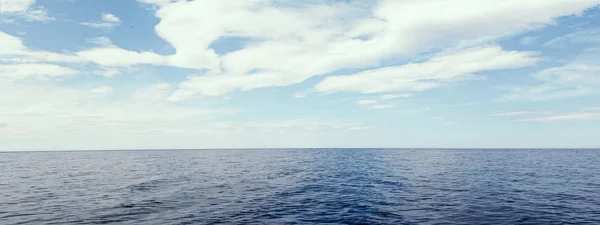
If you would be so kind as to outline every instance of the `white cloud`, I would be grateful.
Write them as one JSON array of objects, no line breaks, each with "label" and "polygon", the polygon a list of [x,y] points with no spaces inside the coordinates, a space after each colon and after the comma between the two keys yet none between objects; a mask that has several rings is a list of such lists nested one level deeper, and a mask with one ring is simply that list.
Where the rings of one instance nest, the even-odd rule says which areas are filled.
[{"label": "white cloud", "polygon": [[23,43],[20,38],[0,32],[0,56],[4,56],[0,61],[23,63],[48,62],[75,63],[91,62],[108,68],[104,71],[100,73],[106,76],[113,76],[121,73],[113,67],[127,67],[140,64],[165,65],[170,65],[170,58],[159,55],[153,52],[139,52],[127,50],[114,46],[108,37],[100,37],[87,39],[87,42],[100,46],[93,48],[87,49],[71,54],[65,53],[65,54],[43,51],[36,51],[28,49]]},{"label": "white cloud", "polygon": [[117,69],[111,68],[104,68],[103,70],[99,71],[98,71],[95,73],[106,77],[110,77],[121,74],[122,72]]},{"label": "white cloud", "polygon": [[386,100],[388,100],[400,98],[408,98],[414,96],[411,94],[387,94],[389,95],[385,95],[381,96],[381,99]]},{"label": "white cloud", "polygon": [[[148,50],[116,46],[106,38],[90,40],[95,47],[77,52],[63,53],[34,50],[25,46],[21,40],[10,36],[0,40],[0,62],[21,64],[18,77],[26,77],[49,73],[41,76],[62,76],[78,72],[58,69],[80,68],[87,63],[94,63],[93,68],[101,68],[97,73],[112,77],[135,65],[147,64],[196,69],[198,74],[177,85],[162,83],[137,89],[119,100],[112,99],[124,92],[104,85],[93,89],[68,89],[49,86],[25,86],[20,84],[33,81],[25,79],[14,83],[0,83],[0,102],[3,109],[0,113],[0,122],[4,123],[0,136],[0,143],[7,143],[8,137],[25,136],[50,146],[76,139],[83,143],[98,140],[116,140],[110,143],[138,142],[148,146],[164,137],[174,143],[181,137],[189,137],[192,144],[216,138],[210,133],[215,131],[229,135],[232,144],[241,136],[231,137],[231,130],[249,133],[269,131],[268,139],[280,140],[280,131],[288,132],[346,130],[361,130],[369,127],[363,123],[325,122],[315,119],[217,123],[205,122],[205,118],[231,113],[231,110],[198,108],[166,102],[166,99],[181,100],[198,95],[225,95],[232,92],[268,87],[288,86],[306,81],[311,77],[356,69],[376,68],[383,62],[388,65],[422,53],[439,53],[425,61],[390,67],[390,75],[372,75],[377,79],[363,79],[364,83],[345,91],[391,93],[372,96],[374,102],[365,106],[374,109],[393,108],[389,100],[411,96],[408,92],[423,90],[466,79],[485,71],[528,66],[535,63],[537,56],[530,52],[506,51],[497,46],[480,46],[480,44],[552,24],[557,17],[580,12],[599,1],[546,0],[518,1],[467,0],[450,2],[438,0],[416,1],[383,0],[378,1],[307,1],[228,0],[182,1],[177,3],[167,0],[140,0],[140,2],[158,5],[156,15],[160,21],[154,31],[175,49],[175,54],[164,55]],[[594,90],[590,84],[596,79],[587,75],[576,77],[555,70],[535,77],[541,81],[560,79],[562,83],[585,83],[584,90]],[[214,42],[229,37],[249,39],[240,50],[217,54],[211,47]],[[120,23],[120,19],[106,14],[98,23]],[[47,70],[22,70],[30,65],[45,66]],[[576,71],[589,71],[593,64],[587,63],[585,68]],[[299,92],[295,97],[305,97],[306,93]],[[381,73],[384,69],[363,72]],[[198,104],[205,104],[204,99],[199,99]],[[375,84],[383,84],[383,91]],[[361,73],[338,78],[353,77]],[[119,140],[116,135],[127,137]]]},{"label": "white cloud", "polygon": [[94,28],[107,29],[111,29],[117,26],[116,24],[104,22],[83,22],[79,24],[81,24],[90,27]]},{"label": "white cloud", "polygon": [[377,93],[399,91],[421,91],[437,87],[446,83],[465,78],[473,74],[493,70],[520,68],[534,65],[539,60],[536,53],[530,52],[506,51],[497,46],[483,46],[459,51],[436,56],[425,62],[419,63],[414,63],[398,66],[370,70],[347,76],[328,77],[316,86],[316,90],[322,92],[353,91],[364,93]]},{"label": "white cloud", "polygon": [[446,104],[441,104],[435,105],[438,107],[445,108],[462,107],[472,106],[481,104],[481,102],[464,102],[464,103]]},{"label": "white cloud", "polygon": [[114,28],[120,25],[121,21],[118,17],[113,14],[107,13],[102,13],[101,16],[101,20],[99,21],[84,22],[80,23],[80,24],[94,28],[106,29],[109,30]]},{"label": "white cloud", "polygon": [[522,122],[539,121],[543,122],[562,121],[581,121],[596,120],[600,120],[600,114],[598,109],[594,108],[587,108],[576,112],[560,112],[560,113],[548,111],[512,111],[497,113],[490,115],[494,117],[515,118],[507,121],[516,122]]},{"label": "white cloud", "polygon": [[507,112],[495,113],[490,116],[499,117],[509,117],[518,116],[529,115],[534,113],[536,112],[526,111],[510,111],[512,112]]},{"label": "white cloud", "polygon": [[[177,61],[177,55],[166,56],[160,55],[153,52],[143,51],[142,52],[127,50],[114,46],[109,38],[102,37],[87,39],[88,42],[99,46],[73,53],[57,53],[45,51],[37,51],[29,49],[25,46],[20,38],[1,32],[0,33],[0,56],[4,56],[0,60],[5,62],[28,63],[46,62],[79,63],[90,62],[110,68],[115,67],[128,67],[141,64],[162,65],[178,66],[185,67],[185,63]],[[116,75],[115,70],[109,70],[106,76]]]},{"label": "white cloud", "polygon": [[118,17],[113,14],[107,13],[103,13],[101,14],[102,18],[102,21],[113,23],[120,23],[121,21]]},{"label": "white cloud", "polygon": [[[108,67],[125,67],[141,64],[164,65],[195,69],[208,69],[207,75],[190,77],[188,81],[183,82],[173,99],[182,99],[196,95],[223,95],[234,91],[268,87],[286,86],[302,82],[311,77],[347,68],[361,68],[378,65],[381,60],[410,53],[426,51],[432,47],[442,47],[465,43],[481,43],[475,40],[489,40],[533,29],[553,22],[556,17],[574,14],[597,4],[599,0],[584,0],[576,2],[565,0],[533,0],[524,7],[522,1],[510,0],[499,4],[493,0],[473,1],[460,1],[449,4],[436,0],[414,2],[396,1],[327,3],[323,1],[316,1],[287,3],[262,0],[249,1],[227,0],[187,1],[139,0],[143,3],[157,4],[156,16],[161,20],[155,28],[157,34],[175,48],[175,55],[162,55],[147,51],[128,50],[115,46],[90,49],[71,54],[60,54],[47,52],[43,55],[29,55],[4,60],[20,60],[24,62],[89,61]],[[254,40],[240,50],[218,56],[211,47],[212,42],[227,37],[240,37]],[[119,25],[120,19],[113,14],[103,13],[100,21],[88,22],[87,26],[109,28]],[[434,84],[425,84],[414,89],[430,89]],[[415,13],[428,10],[429,14]],[[124,60],[113,60],[123,55]]]},{"label": "white cloud", "polygon": [[163,65],[167,64],[164,57],[155,53],[151,52],[139,52],[127,50],[115,47],[102,47],[98,48],[87,49],[76,53],[76,55],[82,59],[104,66],[115,67],[125,67],[140,64],[144,64]]},{"label": "white cloud", "polygon": [[[45,83],[15,82],[0,78],[0,104],[2,108],[0,115],[0,121],[9,121],[6,127],[0,131],[0,139],[3,144],[7,144],[7,142],[27,138],[37,140],[35,146],[45,146],[44,142],[51,142],[56,139],[70,136],[86,138],[82,142],[96,143],[96,146],[102,145],[94,138],[108,134],[127,137],[155,132],[159,137],[163,129],[192,129],[190,120],[197,121],[204,118],[228,115],[236,111],[229,109],[209,109],[194,107],[180,107],[168,104],[164,101],[169,92],[162,83],[153,87],[139,89],[131,96],[117,100],[102,97],[112,91],[112,87],[104,86],[90,90],[84,89],[61,88]],[[27,144],[17,144],[17,146],[30,146]]]},{"label": "white cloud", "polygon": [[362,105],[368,105],[377,103],[377,100],[360,100],[356,102],[357,104]]},{"label": "white cloud", "polygon": [[4,55],[17,54],[22,53],[25,49],[25,48],[20,38],[16,37],[0,31],[0,55]]},{"label": "white cloud", "polygon": [[0,100],[3,104],[2,114],[26,115],[34,114],[46,119],[55,118],[74,120],[84,117],[92,117],[96,120],[107,122],[157,122],[176,121],[210,115],[232,113],[234,110],[210,109],[202,109],[191,107],[179,107],[167,104],[164,100],[166,93],[161,98],[161,102],[156,102],[156,95],[137,95],[149,90],[165,91],[162,85],[146,88],[141,88],[132,94],[130,98],[126,97],[119,100],[101,100],[97,99],[98,94],[105,94],[114,91],[110,86],[103,86],[89,90],[83,89],[61,88],[44,83],[36,84],[8,82],[0,80],[3,94]]},{"label": "white cloud", "polygon": [[148,4],[165,5],[169,3],[176,1],[174,0],[137,0],[138,2]]},{"label": "white cloud", "polygon": [[207,108],[171,105],[165,102],[172,88],[169,84],[162,83],[140,88],[118,100],[101,95],[109,88],[101,87],[95,91],[87,89],[60,88],[47,83],[36,83],[14,82],[0,79],[0,104],[3,108],[0,112],[0,143],[5,150],[110,149],[173,148],[214,147],[287,147],[296,145],[291,143],[302,143],[302,146],[317,147],[333,135],[340,135],[347,138],[349,133],[358,132],[370,128],[366,124],[353,122],[335,121],[324,121],[313,118],[237,122],[227,122],[226,116],[236,113],[236,109],[218,108]]},{"label": "white cloud", "polygon": [[412,96],[413,95],[405,94],[395,94],[391,95],[384,95],[379,98],[381,100],[375,99],[369,99],[357,100],[355,103],[358,105],[366,106],[367,108],[379,110],[380,109],[387,109],[394,108],[394,105],[390,104],[382,104],[381,102],[383,101],[395,99],[400,98],[404,98]]},{"label": "white cloud", "polygon": [[4,1],[0,2],[1,4],[0,11],[1,13],[16,12],[24,12],[28,10],[36,1],[34,0],[11,0],[9,1]]},{"label": "white cloud", "polygon": [[537,117],[533,118],[525,119],[525,121],[548,121],[546,122],[555,121],[581,121],[596,120],[600,120],[600,113],[578,112],[576,113],[569,113],[556,115]]},{"label": "white cloud", "polygon": [[509,92],[502,97],[505,99],[514,100],[542,101],[568,98],[588,95],[596,93],[600,86],[600,66],[597,61],[600,56],[600,49],[588,49],[587,51],[571,62],[561,66],[545,69],[533,74],[533,78],[539,81],[540,85],[515,85],[499,86],[498,89]]},{"label": "white cloud", "polygon": [[553,39],[545,43],[544,42],[544,46],[549,47],[560,48],[572,46],[574,44],[600,44],[600,29],[596,28],[597,29],[590,29],[578,31],[561,36]]},{"label": "white cloud", "polygon": [[101,94],[107,94],[112,92],[113,90],[113,88],[109,86],[104,85],[104,86],[99,87],[91,90],[92,93]]},{"label": "white cloud", "polygon": [[37,0],[6,0],[4,1],[0,1],[0,16],[11,16],[24,19],[27,21],[45,21],[52,20],[55,19],[47,15],[47,11],[42,7],[33,8]]},{"label": "white cloud", "polygon": [[296,92],[298,93],[294,93],[294,98],[306,98],[308,94],[305,92]]},{"label": "white cloud", "polygon": [[166,83],[159,83],[149,87],[145,88],[141,88],[137,90],[133,93],[132,99],[139,101],[153,103],[158,103],[165,102],[168,95],[172,92],[172,88],[170,84]]},{"label": "white cloud", "polygon": [[1,32],[0,33],[0,62],[5,63],[0,65],[0,77],[12,79],[22,79],[33,76],[40,77],[57,77],[74,75],[78,73],[78,71],[64,66],[47,63],[45,62],[73,62],[80,61],[77,57],[68,55],[59,54],[51,52],[31,50],[24,46],[24,45],[20,38]]},{"label": "white cloud", "polygon": [[593,108],[588,108],[584,110],[586,111],[600,111],[600,107],[591,107]]},{"label": "white cloud", "polygon": [[159,90],[167,90],[171,89],[171,85],[167,83],[158,83],[160,84],[156,84],[154,87]]},{"label": "white cloud", "polygon": [[[492,0],[454,1],[450,4],[441,0],[419,1],[400,1],[360,2],[325,4],[319,1],[314,4],[295,3],[295,7],[286,7],[286,3],[272,4],[268,1],[184,1],[162,5],[156,14],[161,20],[156,29],[157,33],[176,49],[176,61],[185,63],[187,67],[207,67],[210,75],[192,77],[183,83],[174,98],[180,99],[197,95],[221,95],[238,90],[248,90],[267,87],[286,86],[301,82],[311,77],[346,68],[363,68],[367,66],[375,66],[383,59],[398,55],[426,50],[433,46],[442,47],[477,40],[489,40],[537,28],[554,22],[554,18],[577,13],[600,2],[596,0],[573,1],[567,0],[539,0],[529,1],[524,5],[523,1],[511,0],[500,3]],[[209,47],[213,41],[230,36],[251,38],[256,41],[237,51],[218,57]],[[421,84],[411,89],[431,89],[435,84]],[[218,21],[218,23],[206,23],[206,21]]]},{"label": "white cloud", "polygon": [[54,77],[74,75],[78,73],[78,71],[69,68],[51,64],[0,64],[0,77],[7,77],[16,79],[20,79],[32,76],[50,77]]},{"label": "white cloud", "polygon": [[48,11],[41,7],[39,8],[34,10],[30,10],[25,13],[24,13],[20,16],[22,17],[27,21],[48,21],[55,20],[55,18],[50,16],[48,16]]},{"label": "white cloud", "polygon": [[99,37],[86,39],[87,42],[97,46],[106,47],[112,47],[114,46],[112,42],[108,37],[102,36],[103,37]]},{"label": "white cloud", "polygon": [[563,99],[575,97],[585,96],[594,93],[594,90],[586,87],[580,86],[574,86],[572,87],[560,85],[544,84],[543,85],[533,86],[516,85],[502,86],[498,87],[498,89],[508,92],[507,94],[503,95],[502,99],[514,101],[520,100],[531,101],[545,101]]},{"label": "white cloud", "polygon": [[384,105],[375,105],[370,108],[374,109],[378,109],[376,110],[383,109],[389,109],[394,108],[394,105],[388,104]]},{"label": "white cloud", "polygon": [[25,63],[48,62],[81,62],[80,58],[76,56],[67,54],[61,54],[52,52],[44,51],[37,51],[31,50],[25,47],[21,39],[19,38],[0,31],[0,57],[0,61],[5,62]]},{"label": "white cloud", "polygon": [[563,66],[546,69],[534,74],[534,77],[540,80],[549,82],[564,83],[596,84],[600,84],[600,64],[592,64],[585,62],[574,62]]}]

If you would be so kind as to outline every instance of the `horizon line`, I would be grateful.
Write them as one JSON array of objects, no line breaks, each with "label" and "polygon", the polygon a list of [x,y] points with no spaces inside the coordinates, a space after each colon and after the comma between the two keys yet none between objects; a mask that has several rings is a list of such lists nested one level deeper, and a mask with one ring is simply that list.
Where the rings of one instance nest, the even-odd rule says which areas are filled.
[{"label": "horizon line", "polygon": [[552,147],[548,148],[538,147],[509,147],[505,148],[501,147],[477,148],[469,147],[471,148],[447,147],[419,147],[415,148],[405,147],[328,147],[320,148],[316,147],[314,148],[181,148],[163,149],[159,148],[153,149],[146,149],[142,148],[138,149],[81,149],[59,150],[0,150],[0,153],[23,152],[70,152],[115,151],[198,151],[221,150],[345,150],[343,149],[356,150],[600,150],[600,147]]}]

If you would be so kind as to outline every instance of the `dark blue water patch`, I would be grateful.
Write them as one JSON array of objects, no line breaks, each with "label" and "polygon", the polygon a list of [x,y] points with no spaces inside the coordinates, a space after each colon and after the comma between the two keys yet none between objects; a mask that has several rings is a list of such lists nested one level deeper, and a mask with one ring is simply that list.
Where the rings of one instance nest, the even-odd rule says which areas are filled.
[{"label": "dark blue water patch", "polygon": [[264,224],[600,224],[600,164],[596,163],[600,158],[600,150],[508,150],[496,149],[492,150],[362,149],[282,149],[276,150],[121,151],[0,153],[0,224]]}]

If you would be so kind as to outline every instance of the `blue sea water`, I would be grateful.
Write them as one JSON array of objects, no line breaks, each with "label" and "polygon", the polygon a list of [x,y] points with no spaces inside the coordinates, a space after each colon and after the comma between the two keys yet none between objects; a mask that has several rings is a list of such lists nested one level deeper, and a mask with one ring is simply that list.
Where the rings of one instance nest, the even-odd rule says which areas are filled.
[{"label": "blue sea water", "polygon": [[534,149],[508,150],[380,149],[274,149],[270,150],[196,150],[44,152],[0,153],[0,224],[275,224],[600,224],[600,150],[552,150]]}]

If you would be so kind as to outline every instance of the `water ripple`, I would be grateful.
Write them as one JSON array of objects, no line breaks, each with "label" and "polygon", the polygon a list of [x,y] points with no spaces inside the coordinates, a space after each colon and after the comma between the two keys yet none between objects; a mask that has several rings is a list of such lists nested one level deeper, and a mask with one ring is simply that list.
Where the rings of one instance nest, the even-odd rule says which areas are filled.
[{"label": "water ripple", "polygon": [[3,173],[0,183],[0,224],[270,224],[600,224],[600,163],[600,150],[435,150],[317,149],[295,150],[276,150],[133,151],[109,152],[1,153],[0,169]]}]

